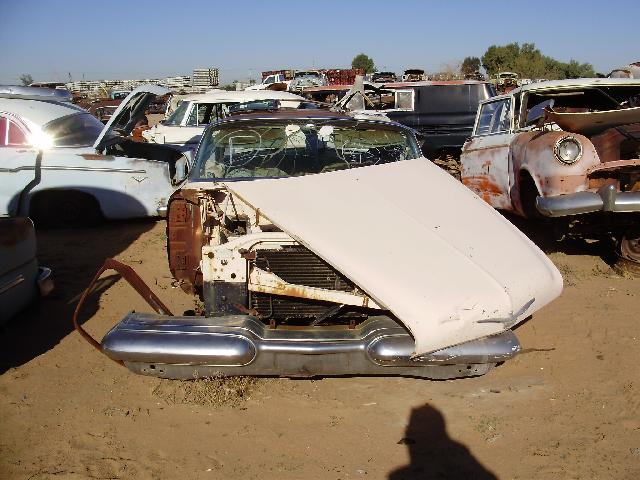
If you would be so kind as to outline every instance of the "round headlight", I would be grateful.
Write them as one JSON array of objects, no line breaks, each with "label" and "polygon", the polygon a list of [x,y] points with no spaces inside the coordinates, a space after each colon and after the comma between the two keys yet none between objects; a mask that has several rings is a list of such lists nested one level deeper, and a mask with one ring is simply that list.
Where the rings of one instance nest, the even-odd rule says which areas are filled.
[{"label": "round headlight", "polygon": [[558,160],[566,164],[572,164],[578,161],[582,154],[582,145],[576,138],[569,136],[562,138],[555,143],[554,152]]}]

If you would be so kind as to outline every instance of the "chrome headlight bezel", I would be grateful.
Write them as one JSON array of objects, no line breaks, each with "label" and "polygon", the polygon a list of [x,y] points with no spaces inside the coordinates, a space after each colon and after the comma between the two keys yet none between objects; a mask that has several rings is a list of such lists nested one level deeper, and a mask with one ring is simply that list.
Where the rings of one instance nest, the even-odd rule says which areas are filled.
[{"label": "chrome headlight bezel", "polygon": [[[557,160],[561,163],[565,165],[572,165],[578,162],[581,158],[583,154],[583,150],[582,143],[575,137],[571,135],[567,135],[560,138],[555,142],[554,147],[554,155]],[[560,148],[564,142],[571,142],[578,146],[578,153],[575,158],[571,160],[567,160],[561,157],[560,152]]]}]

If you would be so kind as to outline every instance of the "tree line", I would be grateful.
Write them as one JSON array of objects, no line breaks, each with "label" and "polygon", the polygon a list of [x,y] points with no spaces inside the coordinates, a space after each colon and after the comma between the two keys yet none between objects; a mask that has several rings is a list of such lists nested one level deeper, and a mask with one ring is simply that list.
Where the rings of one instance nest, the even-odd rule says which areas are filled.
[{"label": "tree line", "polygon": [[[598,76],[593,67],[590,63],[581,63],[573,59],[568,62],[562,62],[544,54],[532,43],[525,43],[521,45],[516,42],[503,45],[490,45],[481,58],[470,56],[466,57],[459,66],[459,72],[454,72],[450,65],[445,68],[446,72],[437,72],[441,74],[454,75],[458,73],[462,76],[472,76],[480,72],[481,67],[485,69],[488,76],[493,78],[498,73],[507,71],[516,73],[522,78],[546,79],[550,80],[572,78],[592,78]],[[366,73],[376,72],[376,68],[373,59],[364,53],[360,53],[352,60],[352,68],[363,68]]]}]

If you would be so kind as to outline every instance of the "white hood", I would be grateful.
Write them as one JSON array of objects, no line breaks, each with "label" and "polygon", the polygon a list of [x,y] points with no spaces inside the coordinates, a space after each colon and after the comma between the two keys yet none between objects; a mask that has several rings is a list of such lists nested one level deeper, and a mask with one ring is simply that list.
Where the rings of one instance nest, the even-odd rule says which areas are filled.
[{"label": "white hood", "polygon": [[137,122],[145,116],[146,109],[155,98],[170,93],[169,89],[156,85],[150,84],[146,84],[138,87],[131,92],[120,104],[112,115],[95,142],[93,147],[97,150],[101,150],[104,142],[107,139],[109,132],[117,128],[121,130],[124,135],[129,135],[133,130]]},{"label": "white hood", "polygon": [[475,194],[424,158],[382,165],[294,178],[230,182],[225,186],[297,240],[349,278],[383,307],[391,311],[411,332],[415,340],[415,354],[421,354],[500,332],[516,324],[557,297],[562,291],[562,276],[544,254],[523,234]]}]

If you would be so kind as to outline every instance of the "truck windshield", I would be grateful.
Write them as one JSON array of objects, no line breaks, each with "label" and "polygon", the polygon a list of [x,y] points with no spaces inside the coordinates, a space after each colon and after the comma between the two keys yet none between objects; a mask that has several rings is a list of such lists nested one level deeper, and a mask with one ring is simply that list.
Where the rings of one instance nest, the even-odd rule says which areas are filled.
[{"label": "truck windshield", "polygon": [[381,125],[373,123],[342,120],[279,119],[259,122],[234,122],[209,128],[203,137],[196,159],[197,166],[192,173],[196,178],[232,178],[297,176],[392,162],[420,157],[420,153],[413,132],[393,125]]}]

